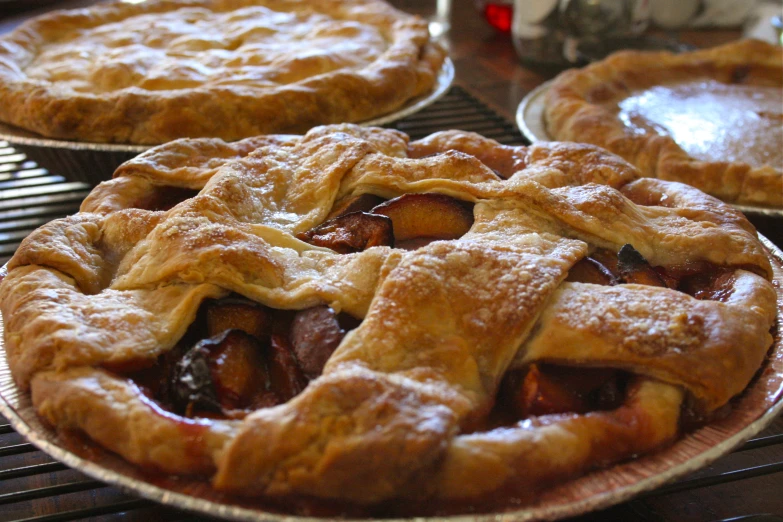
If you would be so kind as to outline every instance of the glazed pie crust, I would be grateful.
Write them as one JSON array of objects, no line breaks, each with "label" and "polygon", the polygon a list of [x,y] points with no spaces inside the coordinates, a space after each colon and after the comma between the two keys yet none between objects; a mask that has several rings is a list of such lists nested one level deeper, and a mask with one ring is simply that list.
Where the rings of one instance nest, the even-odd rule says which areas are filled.
[{"label": "glazed pie crust", "polygon": [[[613,101],[619,102],[630,93],[659,85],[675,84],[684,81],[702,79],[714,80],[726,84],[755,85],[780,88],[783,101],[783,52],[780,47],[756,40],[742,40],[714,48],[683,53],[623,51],[583,68],[564,72],[554,80],[545,97],[544,118],[548,133],[556,140],[582,142],[595,144],[619,155],[633,164],[646,176],[686,183],[726,201],[738,203],[779,207],[783,206],[783,171],[779,165],[752,166],[746,163],[715,160],[701,161],[689,156],[668,134],[649,131],[642,133],[628,126],[608,106]],[[783,147],[783,142],[771,146]]]},{"label": "glazed pie crust", "polygon": [[158,144],[182,137],[218,137],[230,141],[273,132],[303,132],[318,124],[363,121],[395,110],[433,87],[446,53],[430,42],[426,20],[399,12],[381,0],[271,0],[185,1],[152,0],[136,4],[115,2],[79,10],[59,11],[32,20],[0,40],[0,120],[49,137],[90,142]]},{"label": "glazed pie crust", "polygon": [[[391,500],[477,502],[501,491],[529,492],[605,464],[657,449],[677,436],[681,407],[686,393],[706,412],[715,410],[747,386],[771,345],[776,301],[768,258],[750,223],[731,207],[686,185],[641,177],[630,164],[591,145],[548,143],[512,148],[471,133],[450,130],[411,143],[402,132],[345,125],[318,127],[302,137],[272,136],[228,144],[216,139],[180,140],[149,151],[124,165],[86,199],[79,214],[50,223],[29,236],[9,264],[9,273],[0,286],[7,356],[15,380],[31,393],[37,412],[55,427],[77,429],[135,464],[167,472],[207,474],[218,491],[253,496],[308,496],[370,505]],[[277,407],[258,410],[241,421],[181,418],[163,411],[132,382],[111,369],[152,361],[175,345],[193,321],[201,301],[235,293],[276,309],[301,309],[325,303],[364,320],[344,338],[319,377],[294,399]],[[343,255],[298,241],[294,235],[322,223],[338,199],[366,192],[388,198],[411,192],[440,192],[474,203],[474,226],[459,240],[437,241],[411,252],[381,246]],[[534,361],[624,368],[635,374],[624,404],[617,410],[524,421],[510,427],[473,432],[469,429],[489,411],[503,373]],[[565,281],[569,268],[595,248],[618,249],[630,242],[654,265],[674,266],[701,261],[735,269],[725,301],[700,301],[674,290],[629,284],[610,287]],[[165,212],[137,208],[140,201],[170,187],[195,187],[201,192]]]}]

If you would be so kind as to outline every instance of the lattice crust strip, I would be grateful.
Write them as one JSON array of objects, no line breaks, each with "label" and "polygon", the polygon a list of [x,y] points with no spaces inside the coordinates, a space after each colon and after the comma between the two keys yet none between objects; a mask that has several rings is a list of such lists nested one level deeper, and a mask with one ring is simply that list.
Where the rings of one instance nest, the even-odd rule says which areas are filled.
[{"label": "lattice crust strip", "polygon": [[[30,389],[38,412],[55,426],[81,429],[94,440],[132,462],[169,472],[208,474],[219,492],[277,497],[293,495],[371,504],[397,499],[477,501],[503,491],[524,492],[661,446],[677,437],[683,405],[707,416],[747,386],[769,349],[776,306],[769,261],[750,224],[731,207],[684,185],[639,177],[636,170],[620,159],[591,146],[551,143],[512,148],[468,132],[446,131],[412,142],[399,131],[340,125],[315,128],[304,136],[266,136],[229,144],[215,139],[179,140],[152,150],[121,166],[113,179],[95,188],[78,213],[40,228],[21,245],[0,288],[9,361],[18,384]],[[234,295],[275,310],[303,310],[326,305],[361,322],[344,336],[319,375],[291,400],[238,417],[181,415],[165,411],[129,375],[166,358],[197,323],[204,303]],[[342,254],[313,241],[341,204],[366,194],[387,201],[369,214],[408,194],[425,194],[425,205],[444,197],[470,209],[471,226],[459,238],[434,240],[409,249],[380,245]],[[620,402],[612,409],[530,416],[498,427],[489,422],[504,375],[547,364],[622,370],[630,375]],[[687,273],[707,280],[696,292],[626,280],[609,286],[573,278],[579,266],[605,252],[619,252],[628,246],[668,281]]]}]

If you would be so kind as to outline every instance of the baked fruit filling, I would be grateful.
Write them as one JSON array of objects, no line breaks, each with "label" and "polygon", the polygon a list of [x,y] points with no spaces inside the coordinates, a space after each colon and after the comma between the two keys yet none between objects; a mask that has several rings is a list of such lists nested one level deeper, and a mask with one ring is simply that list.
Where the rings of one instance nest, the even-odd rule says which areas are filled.
[{"label": "baked fruit filling", "polygon": [[[738,211],[685,185],[641,177],[629,164],[594,147],[561,142],[511,148],[471,133],[450,130],[413,142],[397,130],[341,125],[314,129],[305,136],[257,138],[238,145],[206,140],[181,140],[127,162],[114,179],[96,188],[77,215],[50,223],[27,238],[11,262],[0,291],[9,366],[43,420],[58,429],[77,430],[138,468],[209,481],[208,493],[223,502],[289,502],[297,514],[303,498],[383,516],[502,511],[545,500],[551,486],[577,491],[585,482],[636,485],[637,477],[608,466],[644,455],[644,468],[667,469],[681,454],[654,452],[741,400],[730,419],[758,418],[775,397],[762,392],[764,404],[746,407],[766,374],[758,371],[775,339],[777,269],[752,227]],[[160,187],[173,185],[182,189],[168,198]]]},{"label": "baked fruit filling", "polygon": [[[361,320],[323,305],[296,311],[274,310],[237,295],[203,303],[196,321],[173,350],[159,357],[153,366],[127,375],[143,392],[167,411],[189,418],[240,419],[258,409],[283,404],[300,393],[310,381],[317,378],[347,332],[359,326]],[[442,194],[408,194],[388,201],[368,193],[338,202],[326,222],[298,236],[303,240],[345,254],[380,245],[412,250],[437,239],[457,239],[472,226],[472,214],[467,203]],[[566,366],[539,361],[521,369],[511,369],[503,376],[492,410],[484,422],[472,424],[469,431],[491,429],[533,417],[560,414],[579,414],[616,409],[623,405],[632,373],[619,368]],[[675,289],[698,299],[722,301],[732,290],[732,269],[702,262],[668,268],[652,265],[629,243],[616,252],[599,248],[572,266],[566,281],[602,285],[637,284]],[[378,240],[376,222],[384,223],[384,240]],[[694,412],[688,411],[689,428],[694,428]]]},{"label": "baked fruit filling", "polygon": [[223,299],[209,300],[202,304],[196,320],[181,341],[170,351],[160,356],[152,367],[126,374],[146,396],[168,411],[189,418],[240,419],[255,410],[284,403],[300,393],[310,381],[321,375],[324,366],[346,333],[356,327],[360,321],[346,313],[337,313],[327,305],[317,306],[298,311],[274,310],[240,296],[232,296]]},{"label": "baked fruit filling", "polygon": [[[567,366],[538,361],[520,369],[512,369],[505,374],[499,388],[495,407],[488,420],[490,427],[509,425],[529,417],[570,413],[579,414],[616,409],[625,402],[629,382],[634,378],[633,374],[620,368]],[[622,284],[636,284],[674,289],[701,300],[725,301],[733,290],[733,268],[719,266],[704,262],[672,267],[652,266],[631,244],[626,244],[617,252],[605,249],[597,249],[574,265],[569,272],[566,281],[607,286]],[[692,408],[691,400],[685,402],[682,414],[689,430],[708,420],[708,416],[702,415]]]},{"label": "baked fruit filling", "polygon": [[[195,322],[174,349],[159,357],[153,366],[128,375],[145,394],[168,411],[190,418],[241,419],[254,410],[284,403],[300,393],[310,381],[321,375],[324,366],[347,332],[358,326],[361,321],[346,313],[337,313],[326,305],[295,311],[274,310],[239,296],[204,302]],[[387,246],[409,250],[415,249],[436,240],[459,239],[473,224],[472,205],[452,197],[433,193],[414,193],[387,200],[371,194],[349,196],[337,202],[324,223],[297,236],[300,240],[344,254],[362,251],[374,246]],[[175,201],[183,191],[172,190],[168,196],[157,190],[160,201]]]},{"label": "baked fruit filling", "polygon": [[135,208],[152,211],[165,211],[169,210],[178,204],[198,194],[198,190],[169,186],[157,186],[130,203],[130,208]]},{"label": "baked fruit filling", "polygon": [[336,203],[327,220],[322,224],[298,235],[299,239],[311,244],[329,248],[339,253],[359,252],[373,246],[387,246],[409,250],[413,250],[435,240],[445,240],[458,239],[468,231],[473,223],[472,204],[443,194],[429,193],[410,193],[388,200],[369,194],[346,197]]},{"label": "baked fruit filling", "polygon": [[[641,284],[651,286],[664,287],[680,291],[698,299],[721,300],[721,295],[731,287],[730,282],[731,275],[737,267],[725,267],[705,262],[695,262],[671,267],[653,266],[630,244],[626,244],[616,253],[603,249],[598,249],[577,263],[569,272],[568,281],[605,285],[628,284]],[[747,267],[748,270],[753,271],[753,267]]]}]

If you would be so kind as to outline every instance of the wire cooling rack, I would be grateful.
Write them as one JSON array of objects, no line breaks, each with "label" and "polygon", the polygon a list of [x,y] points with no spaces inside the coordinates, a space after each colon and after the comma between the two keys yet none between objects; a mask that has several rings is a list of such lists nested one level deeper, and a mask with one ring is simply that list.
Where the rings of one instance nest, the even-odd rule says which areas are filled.
[{"label": "wire cooling rack", "polygon": [[[778,419],[771,427],[710,467],[691,476],[608,510],[578,518],[580,522],[611,520],[654,522],[672,520],[672,506],[678,506],[679,520],[712,521],[783,522],[783,442],[783,420]],[[154,522],[159,521],[202,520],[191,514],[165,507],[133,496],[94,480],[53,460],[17,434],[4,418],[0,417],[0,521],[52,522],[77,520]],[[76,212],[91,188],[84,183],[73,182],[39,167],[7,143],[0,141],[0,263],[6,263],[26,234],[50,220]],[[475,132],[509,145],[526,143],[516,126],[490,109],[459,86],[455,86],[437,103],[390,126],[405,132],[415,139],[440,130],[456,128]],[[733,503],[746,511],[725,515],[714,506]]]}]

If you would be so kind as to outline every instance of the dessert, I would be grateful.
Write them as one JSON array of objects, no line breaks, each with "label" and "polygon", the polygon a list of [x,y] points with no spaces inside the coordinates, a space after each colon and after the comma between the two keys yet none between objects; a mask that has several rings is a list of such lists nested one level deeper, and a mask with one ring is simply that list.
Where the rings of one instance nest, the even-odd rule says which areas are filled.
[{"label": "dessert", "polygon": [[582,69],[564,72],[553,83],[545,98],[545,122],[552,139],[596,144],[621,156],[639,168],[644,176],[684,182],[731,203],[783,207],[783,52],[780,47],[756,40],[744,40],[709,49],[677,54],[662,52],[620,52]]},{"label": "dessert", "polygon": [[396,10],[382,0],[185,0],[150,0],[139,4],[117,1],[77,10],[59,11],[33,19],[0,39],[0,120],[47,137],[89,142],[135,144],[157,144],[181,137],[219,137],[227,141],[272,132],[303,132],[318,124],[362,121],[395,111],[406,102],[431,90],[444,60],[444,51],[430,42],[426,21]]},{"label": "dessert", "polygon": [[777,304],[768,256],[743,214],[687,185],[645,177],[622,159],[589,145],[548,143],[513,148],[465,131],[446,131],[414,142],[398,131],[345,124],[315,128],[303,136],[264,136],[227,144],[217,139],[183,139],[152,149],[119,168],[114,179],[96,187],[77,215],[51,222],[28,237],[10,262],[0,290],[7,356],[15,381],[29,391],[38,414],[57,430],[77,430],[138,466],[166,474],[205,476],[227,498],[270,499],[297,513],[309,501],[389,515],[502,510],[528,502],[545,487],[666,446],[682,435],[682,426],[707,422],[744,389],[762,364],[771,344]]}]

